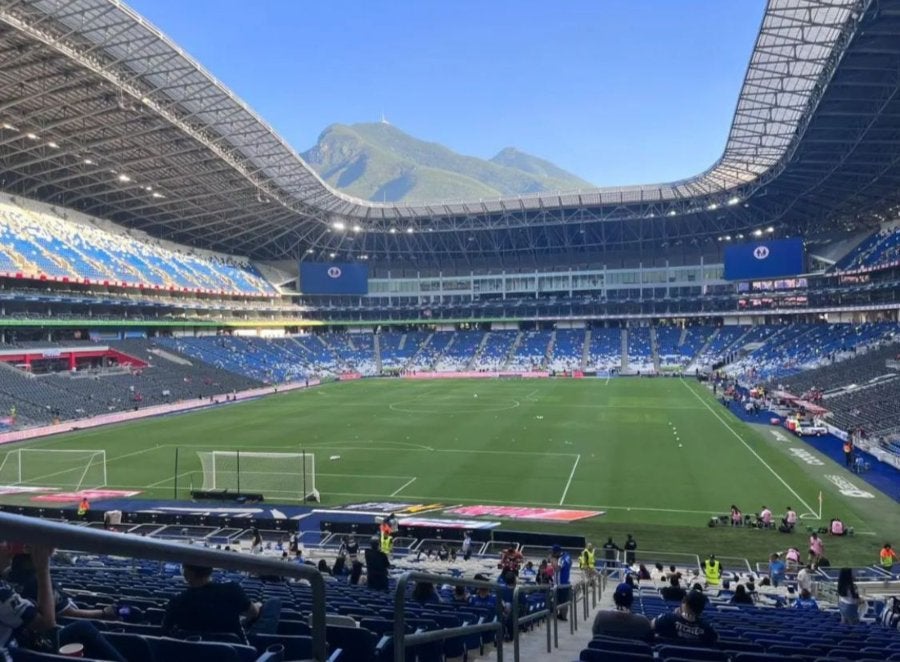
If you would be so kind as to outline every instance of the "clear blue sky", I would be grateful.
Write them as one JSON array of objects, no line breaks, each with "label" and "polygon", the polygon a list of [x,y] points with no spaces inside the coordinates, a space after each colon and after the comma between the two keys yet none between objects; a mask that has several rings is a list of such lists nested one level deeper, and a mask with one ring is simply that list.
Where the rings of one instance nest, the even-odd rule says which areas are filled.
[{"label": "clear blue sky", "polygon": [[721,154],[764,9],[765,0],[451,0],[329,0],[325,2],[290,0],[131,0],[133,6],[247,102],[300,152],[310,147],[328,124],[377,121],[383,109],[390,123],[422,139],[438,142],[465,154],[487,158],[510,145],[548,159],[598,185],[650,183],[683,178],[707,168]]}]

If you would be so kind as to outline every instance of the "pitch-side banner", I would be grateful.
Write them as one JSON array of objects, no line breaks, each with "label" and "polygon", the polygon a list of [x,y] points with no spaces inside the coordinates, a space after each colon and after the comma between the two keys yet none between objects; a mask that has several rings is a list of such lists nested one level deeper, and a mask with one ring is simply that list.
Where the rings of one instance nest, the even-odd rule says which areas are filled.
[{"label": "pitch-side banner", "polygon": [[301,262],[300,267],[300,289],[304,294],[321,295],[360,295],[368,293],[368,269],[366,264],[358,263],[321,263]]},{"label": "pitch-side banner", "polygon": [[782,240],[763,240],[728,246],[724,252],[724,279],[729,280],[759,280],[800,274],[805,271],[804,245],[802,239],[784,239]]}]

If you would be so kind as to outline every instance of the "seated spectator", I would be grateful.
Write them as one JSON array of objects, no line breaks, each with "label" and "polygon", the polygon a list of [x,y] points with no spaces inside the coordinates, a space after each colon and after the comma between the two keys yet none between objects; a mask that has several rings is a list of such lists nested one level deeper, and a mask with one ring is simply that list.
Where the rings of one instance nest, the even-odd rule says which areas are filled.
[{"label": "seated spectator", "polygon": [[631,608],[633,601],[633,588],[628,583],[619,583],[613,595],[615,610],[600,610],[595,617],[592,629],[594,636],[605,636],[646,641],[651,641],[653,636],[650,622],[645,616],[632,613]]},{"label": "seated spectator", "polygon": [[326,560],[321,558],[318,563],[317,567],[320,573],[324,575],[331,575],[331,571]]},{"label": "seated spectator", "polygon": [[812,596],[808,589],[801,589],[800,595],[795,602],[794,607],[798,609],[813,610],[818,610],[818,603]]},{"label": "seated spectator", "polygon": [[468,604],[469,598],[468,592],[464,586],[455,586],[453,590],[452,602],[455,604]]},{"label": "seated spectator", "polygon": [[735,588],[734,594],[729,602],[732,604],[749,605],[753,605],[754,601],[750,594],[747,591],[745,586],[739,583]]},{"label": "seated spectator", "polygon": [[681,602],[686,594],[685,589],[680,586],[680,574],[674,574],[669,581],[669,585],[661,589],[660,593],[664,600],[672,602]]},{"label": "seated spectator", "polygon": [[[497,607],[497,598],[495,592],[483,587],[479,587],[475,591],[469,598],[469,603],[471,606],[495,610]],[[490,581],[488,577],[482,574],[478,574],[473,578],[477,581]]]},{"label": "seated spectator", "polygon": [[772,511],[768,507],[764,505],[761,510],[758,516],[758,525],[762,528],[771,528],[773,516]]},{"label": "seated spectator", "polygon": [[534,581],[537,575],[537,573],[535,569],[532,561],[528,561],[525,565],[521,572],[523,578],[528,579]]},{"label": "seated spectator", "polygon": [[730,520],[731,526],[743,526],[743,515],[739,508],[735,505],[731,505],[730,512]]},{"label": "seated spectator", "polygon": [[644,564],[639,564],[638,569],[638,579],[641,581],[647,581],[651,580],[651,575],[649,571]]},{"label": "seated spectator", "polygon": [[[115,607],[92,610],[82,610],[62,591],[55,587],[49,573],[49,560],[53,550],[42,548],[32,548],[31,552],[14,555],[8,577],[10,583],[0,582],[0,658],[10,660],[6,648],[11,634],[16,630],[16,640],[23,648],[55,654],[58,648],[70,644],[82,644],[84,656],[124,662],[124,658],[88,620],[75,622],[60,628],[54,638],[46,636],[55,626],[57,615],[73,618],[115,619],[119,614]],[[0,566],[6,565],[10,558],[3,553]]]},{"label": "seated spectator", "polygon": [[652,622],[652,628],[658,637],[664,639],[671,639],[694,643],[707,644],[714,644],[718,639],[718,635],[714,628],[701,617],[706,605],[707,599],[701,592],[691,591],[686,595],[678,609],[672,612],[658,616]]},{"label": "seated spectator", "polygon": [[657,562],[655,565],[654,569],[650,571],[650,579],[655,582],[661,582],[666,581],[666,574],[664,568],[662,564]]},{"label": "seated spectator", "polygon": [[240,584],[233,582],[212,582],[212,567],[183,564],[182,573],[189,587],[169,601],[161,628],[163,633],[170,636],[179,633],[231,633],[246,642],[244,630],[241,623],[241,617],[253,621],[259,618],[261,604],[250,601]]},{"label": "seated spectator", "polygon": [[420,604],[441,604],[443,601],[431,582],[417,581],[412,592],[412,600]]}]

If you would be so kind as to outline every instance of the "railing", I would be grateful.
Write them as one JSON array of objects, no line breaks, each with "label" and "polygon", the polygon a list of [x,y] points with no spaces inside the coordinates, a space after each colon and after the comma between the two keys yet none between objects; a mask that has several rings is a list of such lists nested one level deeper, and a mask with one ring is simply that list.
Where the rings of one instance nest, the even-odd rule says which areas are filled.
[{"label": "railing", "polygon": [[[504,619],[502,595],[502,587],[497,583],[423,573],[409,572],[404,574],[398,579],[395,590],[394,623],[394,662],[406,662],[406,648],[444,640],[456,637],[494,631],[497,656],[497,662],[503,662]],[[487,589],[495,593],[496,601],[496,618],[494,622],[461,626],[432,631],[407,634],[405,626],[405,612],[406,590],[410,580],[470,587],[478,589]]]},{"label": "railing", "polygon": [[313,656],[316,661],[326,661],[325,586],[323,576],[315,568],[256,556],[214,550],[117,533],[96,530],[85,527],[0,512],[0,539],[97,554],[113,554],[145,559],[183,563],[264,574],[307,579],[311,586],[313,603],[311,629]]},{"label": "railing", "polygon": [[[513,593],[513,602],[511,610],[511,622],[513,641],[513,656],[514,662],[520,662],[520,627],[544,618],[552,619],[555,609],[555,592],[550,585],[517,585]],[[520,596],[530,593],[541,593],[546,593],[545,607],[524,616],[520,616]],[[546,647],[548,655],[552,652],[551,631],[549,620],[546,629]]]}]

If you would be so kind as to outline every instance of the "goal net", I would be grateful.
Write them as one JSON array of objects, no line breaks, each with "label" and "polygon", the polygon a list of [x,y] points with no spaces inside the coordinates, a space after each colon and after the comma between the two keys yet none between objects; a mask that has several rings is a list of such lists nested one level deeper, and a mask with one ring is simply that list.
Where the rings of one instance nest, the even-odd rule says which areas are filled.
[{"label": "goal net", "polygon": [[319,493],[316,487],[315,456],[309,453],[291,453],[232,451],[198,451],[203,472],[202,490],[226,490],[244,493],[260,493],[267,497],[291,500],[319,500]]},{"label": "goal net", "polygon": [[40,449],[19,449],[7,452],[0,467],[0,484],[9,485],[62,488],[76,490],[99,488],[107,485],[106,453],[102,450],[62,450]]}]

